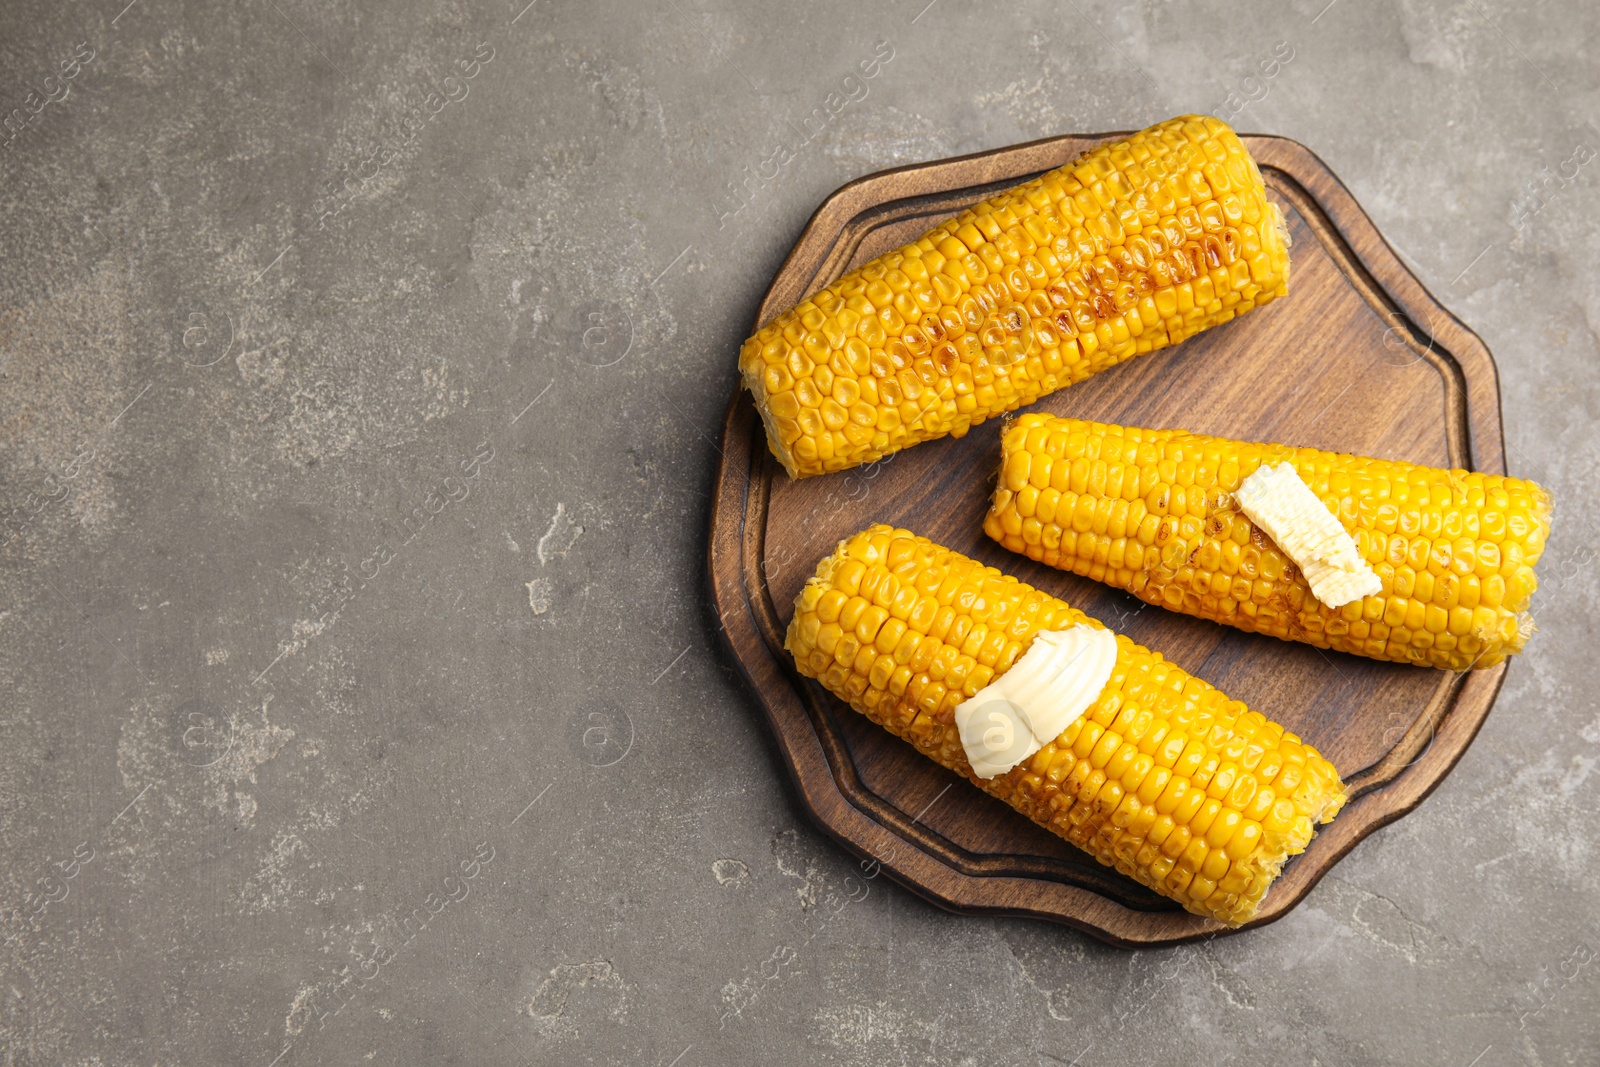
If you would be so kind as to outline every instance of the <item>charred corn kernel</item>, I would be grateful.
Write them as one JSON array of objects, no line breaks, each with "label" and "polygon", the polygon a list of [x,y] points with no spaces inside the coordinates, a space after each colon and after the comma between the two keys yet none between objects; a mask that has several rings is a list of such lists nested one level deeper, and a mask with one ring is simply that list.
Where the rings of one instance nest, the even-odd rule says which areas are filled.
[{"label": "charred corn kernel", "polygon": [[[1304,850],[1316,823],[1330,821],[1347,799],[1333,766],[1299,738],[1125,637],[1116,637],[1117,659],[1110,680],[1091,706],[1056,738],[1006,773],[986,780],[973,774],[955,720],[955,709],[1016,662],[1040,632],[1101,624],[1052,597],[908,531],[880,525],[855,534],[823,561],[797,597],[785,643],[801,673],[816,679],[864,715],[1088,853],[1197,914],[1235,925],[1251,920],[1287,858]],[[839,629],[849,619],[861,620],[884,597],[905,607],[908,630],[943,674],[892,667],[875,648],[844,663],[821,642],[855,640]],[[993,670],[978,663],[978,656],[992,658]]]},{"label": "charred corn kernel", "polygon": [[[1550,530],[1551,496],[1529,480],[1270,444],[1246,443],[1173,430],[1144,429],[1029,414],[1014,418],[1002,435],[1001,475],[984,528],[999,543],[1032,559],[1124,589],[1150,603],[1251,631],[1359,655],[1460,671],[1493,666],[1521,650],[1533,627],[1527,608],[1537,584],[1534,572]],[[1300,568],[1238,509],[1232,493],[1262,465],[1290,465],[1354,541],[1361,559],[1379,576],[1381,590],[1334,609],[1317,600]],[[1146,514],[1123,532],[1087,544],[1068,517],[1111,501],[1110,483],[1120,477],[1122,487],[1135,485]],[[1009,487],[1008,472],[1022,467],[1054,484],[1060,471],[1067,483],[1051,517]],[[1104,482],[1075,478],[1079,466],[1106,470]],[[1254,778],[1261,787],[1272,781],[1270,752]],[[1039,531],[1033,541],[1018,534],[1029,522]]]},{"label": "charred corn kernel", "polygon": [[854,467],[925,440],[966,433],[972,426],[1139,354],[1167,346],[1287,293],[1289,233],[1242,141],[1219,119],[1190,115],[1163,122],[977,205],[917,239],[858,268],[765,325],[741,348],[740,372],[765,422],[769,447],[793,478]]}]

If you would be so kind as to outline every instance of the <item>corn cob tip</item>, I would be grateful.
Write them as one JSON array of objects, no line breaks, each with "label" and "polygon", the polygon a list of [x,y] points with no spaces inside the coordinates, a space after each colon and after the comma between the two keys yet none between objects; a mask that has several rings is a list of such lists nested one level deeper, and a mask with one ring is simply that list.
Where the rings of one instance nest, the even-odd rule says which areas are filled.
[{"label": "corn cob tip", "polygon": [[1530,638],[1538,629],[1530,612],[1525,611],[1517,613],[1517,634],[1513,650],[1520,652]]}]

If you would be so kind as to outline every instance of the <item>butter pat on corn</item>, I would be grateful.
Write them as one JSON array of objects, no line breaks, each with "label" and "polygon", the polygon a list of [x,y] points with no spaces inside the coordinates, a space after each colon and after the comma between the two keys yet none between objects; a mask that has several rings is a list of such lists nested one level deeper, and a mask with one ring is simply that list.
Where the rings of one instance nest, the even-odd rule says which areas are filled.
[{"label": "butter pat on corn", "polygon": [[1317,600],[1333,609],[1383,591],[1383,583],[1374,570],[1361,558],[1356,543],[1288,462],[1277,466],[1263,465],[1242,482],[1234,495],[1241,510],[1300,568]]},{"label": "butter pat on corn", "polygon": [[965,753],[977,778],[991,778],[1006,773],[1047,744],[1054,742],[1096,699],[1104,689],[1118,658],[1114,634],[1103,628],[1079,625],[1060,630],[1039,632],[1028,649],[1011,668],[955,709],[955,720]]}]

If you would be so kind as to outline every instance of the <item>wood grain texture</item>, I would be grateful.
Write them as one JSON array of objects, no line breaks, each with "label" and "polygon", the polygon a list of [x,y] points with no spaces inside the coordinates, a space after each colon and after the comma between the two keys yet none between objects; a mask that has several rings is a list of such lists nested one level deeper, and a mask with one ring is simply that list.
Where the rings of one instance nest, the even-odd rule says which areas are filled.
[{"label": "wood grain texture", "polygon": [[[1224,930],[1124,878],[930,761],[795,672],[781,642],[797,590],[837,541],[876,521],[905,526],[1066,600],[1305,737],[1337,766],[1355,798],[1270,889],[1254,927],[1283,916],[1359,840],[1414,808],[1452,769],[1488,715],[1506,667],[1462,675],[1329,653],[1162,611],[1128,595],[1009,553],[985,537],[980,525],[994,481],[1001,419],[986,422],[964,437],[917,445],[868,468],[791,482],[768,452],[749,395],[739,391],[727,411],[712,508],[707,571],[725,645],[760,700],[804,809],[839,843],[928,900],[960,912],[1033,916],[1067,923],[1114,944],[1171,944]],[[1028,408],[1087,419],[1273,441],[1484,471],[1505,472],[1498,384],[1492,357],[1480,339],[1442,307],[1401,263],[1345,187],[1309,149],[1283,138],[1246,136],[1245,141],[1292,230],[1290,295],[1176,346],[1145,355],[1045,398]],[[818,209],[778,273],[758,312],[758,326],[857,265],[914,237],[983,198],[1064,163],[1117,134],[1064,137],[873,175],[839,189]]]}]

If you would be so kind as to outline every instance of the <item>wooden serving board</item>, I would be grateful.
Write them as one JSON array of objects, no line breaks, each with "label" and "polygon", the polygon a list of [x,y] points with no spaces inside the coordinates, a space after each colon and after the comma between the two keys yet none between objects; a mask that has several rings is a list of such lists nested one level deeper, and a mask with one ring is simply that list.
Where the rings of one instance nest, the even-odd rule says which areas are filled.
[{"label": "wooden serving board", "polygon": [[[1350,785],[1353,800],[1270,889],[1255,926],[1281,918],[1360,839],[1411,810],[1447,775],[1478,731],[1503,681],[1505,666],[1465,675],[1357,658],[1242,632],[1165,611],[1094,582],[1045,567],[1002,549],[980,530],[998,462],[1000,418],[983,424],[964,437],[920,444],[870,468],[791,482],[768,452],[749,395],[739,390],[727,411],[711,519],[708,578],[724,641],[760,701],[805,810],[845,848],[928,900],[955,911],[1051,918],[1128,947],[1172,943],[1223,931],[1112,871],[915,751],[795,671],[782,645],[795,596],[820,559],[841,539],[876,521],[904,526],[1055,594],[1305,737],[1332,761]],[[1145,355],[1042,399],[1030,409],[1103,421],[1281,442],[1452,467],[1504,472],[1497,370],[1484,343],[1440,305],[1406,269],[1344,186],[1312,152],[1289,139],[1244,137],[1293,233],[1289,296],[1171,348]],[[857,265],[908,240],[993,193],[1072,160],[1110,135],[1064,137],[867,176],[840,189],[818,209],[771,285],[758,313],[758,326]]]}]

